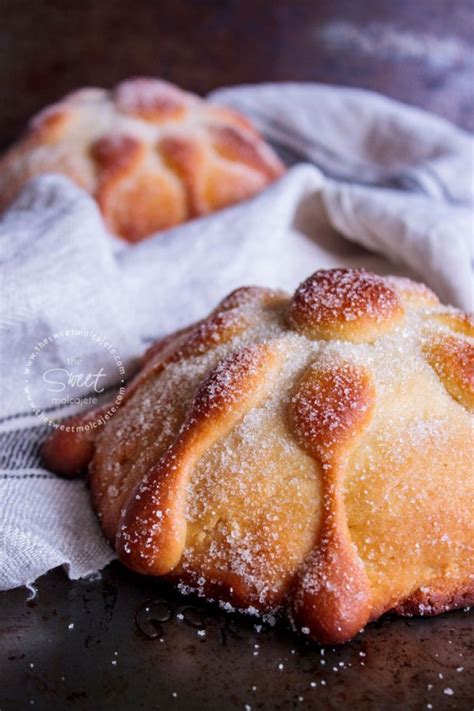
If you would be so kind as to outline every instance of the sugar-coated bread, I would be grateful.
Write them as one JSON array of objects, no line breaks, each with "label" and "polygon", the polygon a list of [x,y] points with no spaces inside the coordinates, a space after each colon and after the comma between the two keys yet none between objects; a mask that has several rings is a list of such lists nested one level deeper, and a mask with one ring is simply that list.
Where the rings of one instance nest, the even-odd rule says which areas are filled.
[{"label": "sugar-coated bread", "polygon": [[260,191],[283,172],[283,166],[271,148],[264,142],[248,119],[233,110],[212,104],[165,81],[147,78],[138,78],[122,82],[113,90],[90,88],[74,92],[34,117],[25,136],[0,159],[0,210],[8,205],[29,178],[48,172],[65,174],[91,193],[97,200],[110,231],[131,242],[139,241],[152,233],[245,199]]},{"label": "sugar-coated bread", "polygon": [[[92,499],[103,529],[121,559],[131,570],[170,578],[185,588],[225,603],[265,613],[286,610],[296,628],[319,642],[336,643],[349,639],[370,621],[391,609],[403,614],[432,615],[474,602],[474,486],[471,413],[474,406],[474,325],[467,315],[441,304],[429,289],[406,279],[380,277],[363,271],[336,269],[316,272],[290,296],[262,288],[243,288],[230,295],[203,321],[156,344],[147,352],[142,370],[128,388],[121,408],[98,434],[89,470]],[[67,459],[71,473],[84,463],[84,446],[61,432],[50,439],[47,460],[55,465],[54,452],[70,448]]]}]

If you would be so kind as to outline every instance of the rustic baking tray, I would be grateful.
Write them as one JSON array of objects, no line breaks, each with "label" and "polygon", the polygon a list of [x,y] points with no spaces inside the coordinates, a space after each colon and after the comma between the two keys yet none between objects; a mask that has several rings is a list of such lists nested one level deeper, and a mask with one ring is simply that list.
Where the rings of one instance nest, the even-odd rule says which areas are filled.
[{"label": "rustic baking tray", "polygon": [[161,581],[132,574],[115,562],[93,580],[70,582],[59,568],[38,581],[36,597],[28,602],[25,588],[0,594],[0,711],[85,709],[89,710],[168,709],[192,710],[321,709],[472,709],[474,705],[474,615],[465,610],[430,619],[384,617],[347,645],[322,648],[292,634],[283,624],[263,624],[253,618],[230,615],[199,600],[180,596]]}]

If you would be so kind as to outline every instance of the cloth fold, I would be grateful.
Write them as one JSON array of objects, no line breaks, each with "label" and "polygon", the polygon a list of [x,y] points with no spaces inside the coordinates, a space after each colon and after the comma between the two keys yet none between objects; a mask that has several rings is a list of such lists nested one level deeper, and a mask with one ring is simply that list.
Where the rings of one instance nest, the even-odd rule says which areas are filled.
[{"label": "cloth fold", "polygon": [[[205,315],[229,290],[252,283],[291,290],[315,269],[337,266],[363,267],[381,274],[394,273],[425,281],[445,301],[468,310],[472,307],[472,137],[441,119],[368,92],[306,84],[224,88],[210,97],[246,111],[291,167],[285,176],[252,200],[159,234],[133,247],[126,247],[107,233],[94,201],[64,177],[45,176],[30,182],[14,205],[0,220],[0,489],[0,590],[30,583],[54,566],[63,564],[73,579],[100,569],[115,556],[101,535],[89,503],[85,482],[59,480],[44,469],[39,448],[53,423],[82,407],[91,393],[100,402],[117,394],[111,388],[132,375],[138,355],[150,341]],[[69,365],[81,361],[89,377],[71,382]],[[55,397],[60,387],[64,402]]]},{"label": "cloth fold", "polygon": [[219,89],[210,95],[213,100],[231,105],[249,115],[270,141],[282,149],[288,161],[295,162],[309,160],[316,165],[328,176],[341,180],[392,187],[423,193],[444,202],[470,203],[474,200],[473,163],[474,144],[472,136],[443,119],[416,108],[401,104],[384,96],[364,90],[303,83],[287,83],[278,85],[270,84]]}]

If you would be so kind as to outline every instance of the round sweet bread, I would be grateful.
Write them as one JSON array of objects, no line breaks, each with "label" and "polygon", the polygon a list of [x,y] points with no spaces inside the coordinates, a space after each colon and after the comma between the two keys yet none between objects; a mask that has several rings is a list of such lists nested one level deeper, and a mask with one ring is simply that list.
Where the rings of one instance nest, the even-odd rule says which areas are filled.
[{"label": "round sweet bread", "polygon": [[56,431],[43,450],[48,465],[64,474],[74,474],[90,460],[89,477],[93,503],[105,532],[124,564],[141,573],[168,577],[188,589],[238,608],[267,613],[285,609],[296,628],[321,642],[335,643],[350,639],[369,621],[392,609],[402,614],[435,614],[474,602],[474,487],[471,414],[474,407],[474,324],[465,314],[443,305],[427,287],[398,277],[383,278],[363,271],[338,269],[316,272],[290,296],[262,288],[243,288],[230,295],[203,321],[154,345],[146,355],[142,370],[128,388],[121,407],[93,441],[82,435]]},{"label": "round sweet bread", "polygon": [[233,110],[212,104],[165,81],[146,78],[126,80],[110,91],[94,88],[76,91],[34,117],[25,136],[0,159],[0,210],[8,205],[29,178],[48,172],[63,173],[95,196],[110,231],[131,242],[194,217],[206,214],[254,195],[283,173],[283,166],[273,151],[262,139],[248,119]]}]

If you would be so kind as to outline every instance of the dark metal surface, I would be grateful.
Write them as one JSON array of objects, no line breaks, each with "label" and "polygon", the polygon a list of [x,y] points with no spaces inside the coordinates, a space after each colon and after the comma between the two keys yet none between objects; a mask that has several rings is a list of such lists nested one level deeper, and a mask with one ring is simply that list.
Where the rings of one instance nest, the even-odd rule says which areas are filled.
[{"label": "dark metal surface", "polygon": [[331,709],[471,709],[474,704],[474,639],[471,613],[461,611],[430,619],[383,618],[347,645],[323,650],[279,626],[264,625],[259,632],[255,619],[233,616],[189,598],[180,597],[159,581],[131,574],[117,564],[112,564],[97,581],[71,583],[59,569],[39,581],[37,598],[27,605],[25,589],[2,595],[0,680],[0,711],[79,709],[200,709],[289,709],[298,708]]}]

